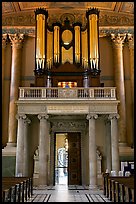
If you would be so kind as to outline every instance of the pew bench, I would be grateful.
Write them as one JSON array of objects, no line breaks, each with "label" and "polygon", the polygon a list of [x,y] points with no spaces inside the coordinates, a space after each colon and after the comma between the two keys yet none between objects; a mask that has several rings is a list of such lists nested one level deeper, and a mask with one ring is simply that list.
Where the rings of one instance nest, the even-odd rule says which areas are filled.
[{"label": "pew bench", "polygon": [[32,178],[24,177],[3,177],[2,180],[2,198],[3,202],[22,202],[27,201],[27,199],[31,197],[33,193],[33,183]]},{"label": "pew bench", "polygon": [[110,177],[108,173],[103,175],[104,179],[104,195],[112,201],[115,202],[134,202],[134,176],[127,177],[111,176]]}]

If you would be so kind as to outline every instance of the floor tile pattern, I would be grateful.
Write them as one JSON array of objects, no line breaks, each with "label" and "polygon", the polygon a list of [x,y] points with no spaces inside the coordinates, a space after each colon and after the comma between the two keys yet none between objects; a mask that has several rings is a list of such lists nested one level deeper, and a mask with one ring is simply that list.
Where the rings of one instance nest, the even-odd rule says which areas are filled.
[{"label": "floor tile pattern", "polygon": [[91,190],[87,187],[89,186],[78,186],[74,185],[70,186],[64,185],[58,185],[54,186],[44,186],[34,187],[33,192],[33,196],[26,202],[111,202],[110,200],[103,195],[103,190],[99,189],[99,188],[95,190]]}]

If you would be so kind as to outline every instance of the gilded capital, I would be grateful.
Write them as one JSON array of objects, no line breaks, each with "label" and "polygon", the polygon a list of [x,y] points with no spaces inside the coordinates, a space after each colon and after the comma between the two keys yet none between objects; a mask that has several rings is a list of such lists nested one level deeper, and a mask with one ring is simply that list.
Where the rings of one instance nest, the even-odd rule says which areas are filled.
[{"label": "gilded capital", "polygon": [[24,34],[9,34],[9,38],[11,42],[13,48],[22,48],[22,43],[24,40]]},{"label": "gilded capital", "polygon": [[123,44],[126,37],[126,34],[119,34],[121,33],[116,34],[112,33],[111,35],[111,39],[113,43],[114,46],[117,47],[122,47]]},{"label": "gilded capital", "polygon": [[129,33],[128,32],[127,37],[129,48],[130,49],[134,49],[134,35]]},{"label": "gilded capital", "polygon": [[5,48],[7,44],[7,34],[2,34],[2,48]]},{"label": "gilded capital", "polygon": [[110,120],[115,119],[119,119],[120,118],[119,114],[110,114],[108,118]]},{"label": "gilded capital", "polygon": [[88,120],[93,119],[97,119],[98,117],[98,115],[96,114],[88,114],[86,118]]},{"label": "gilded capital", "polygon": [[49,115],[45,114],[39,114],[38,117],[39,120],[47,120],[49,117]]}]

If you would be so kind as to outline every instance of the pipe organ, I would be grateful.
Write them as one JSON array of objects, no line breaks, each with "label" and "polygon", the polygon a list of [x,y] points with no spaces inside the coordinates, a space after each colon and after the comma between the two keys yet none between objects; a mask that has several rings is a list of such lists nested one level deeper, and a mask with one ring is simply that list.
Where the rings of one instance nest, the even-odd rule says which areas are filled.
[{"label": "pipe organ", "polygon": [[[100,86],[100,79],[99,56],[99,27],[98,23],[99,19],[99,12],[97,8],[89,9],[86,13],[87,23],[86,28],[82,29],[82,22],[77,22],[71,23],[67,16],[64,22],[56,22],[52,23],[52,26],[49,26],[47,22],[48,18],[48,10],[40,8],[35,10],[36,28],[36,38],[35,42],[36,46],[35,57],[35,71],[34,69],[35,77],[35,86],[46,86],[48,87],[61,85],[61,81],[66,81],[68,77],[73,80],[83,80],[79,83],[77,82],[77,86],[89,87],[90,86]],[[55,82],[55,77],[58,78],[58,82]],[[61,79],[63,74],[63,80]]]}]

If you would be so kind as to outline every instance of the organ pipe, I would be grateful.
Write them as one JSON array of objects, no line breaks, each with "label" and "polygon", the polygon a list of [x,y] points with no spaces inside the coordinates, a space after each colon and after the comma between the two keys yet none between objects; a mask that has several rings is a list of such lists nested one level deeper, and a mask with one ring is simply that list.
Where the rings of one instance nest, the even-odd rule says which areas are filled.
[{"label": "organ pipe", "polygon": [[47,22],[48,12],[46,10],[39,8],[41,9],[36,9],[35,13],[36,19],[36,70],[41,70],[45,69],[46,63],[46,48],[47,44],[46,46],[47,29],[47,25],[46,20]]},{"label": "organ pipe", "polygon": [[88,21],[88,43],[89,41],[88,46],[88,56],[90,68],[93,69],[98,70],[99,68],[99,35],[98,30],[99,32],[98,23],[99,17],[99,13],[98,9],[92,8],[94,9],[91,9],[86,12],[86,16]]},{"label": "organ pipe", "polygon": [[75,25],[74,27],[75,33],[75,63],[80,63],[81,53],[80,49],[81,50],[80,42],[81,44],[81,37],[80,26],[79,25]]}]

